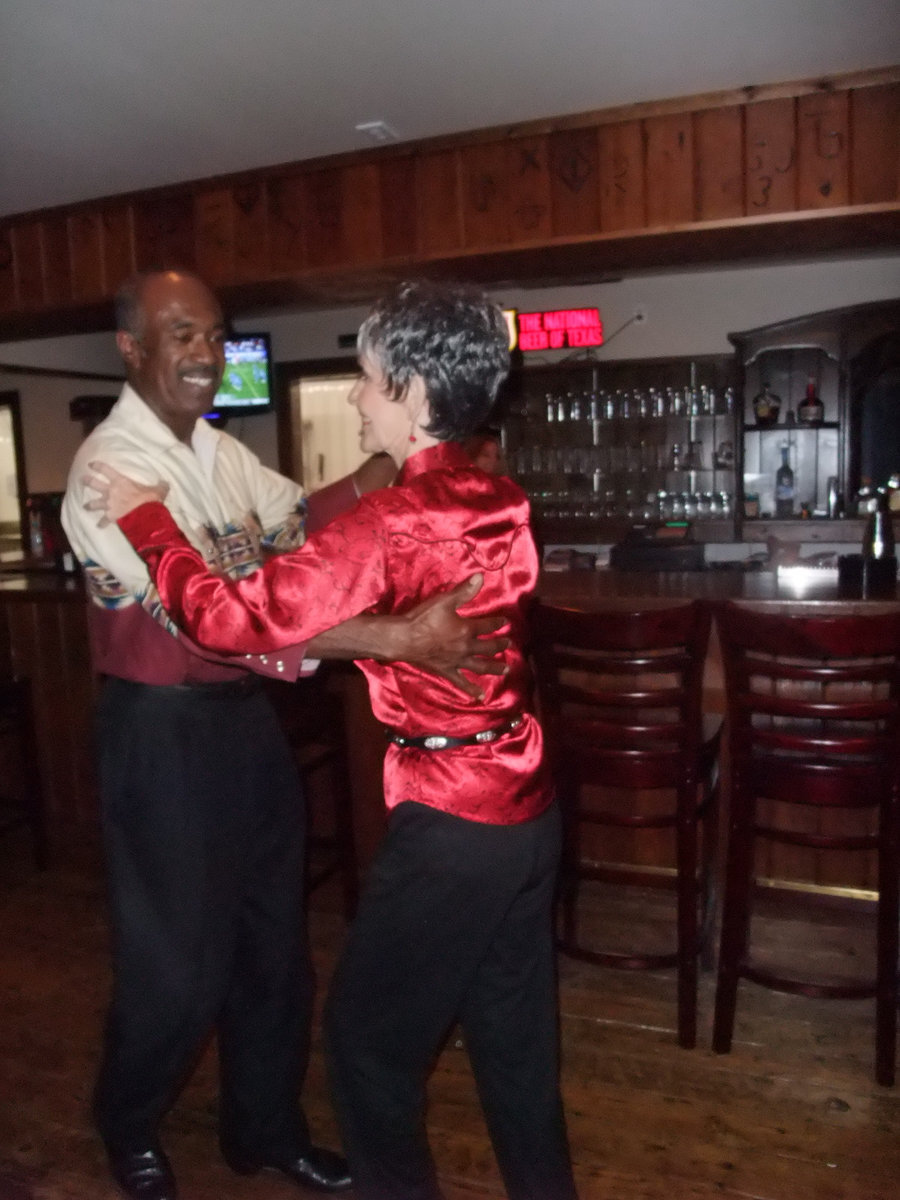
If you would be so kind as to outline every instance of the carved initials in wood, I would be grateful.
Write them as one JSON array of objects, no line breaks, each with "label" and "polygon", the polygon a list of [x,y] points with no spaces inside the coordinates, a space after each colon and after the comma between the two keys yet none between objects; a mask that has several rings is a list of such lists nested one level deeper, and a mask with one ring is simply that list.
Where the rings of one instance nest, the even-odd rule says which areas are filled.
[{"label": "carved initials in wood", "polygon": [[591,176],[593,168],[588,159],[579,150],[565,156],[559,163],[558,177],[574,193],[579,192]]},{"label": "carved initials in wood", "polygon": [[488,174],[482,174],[473,184],[473,208],[478,212],[487,212],[490,207],[497,190],[495,178]]},{"label": "carved initials in wood", "polygon": [[541,169],[541,165],[536,150],[520,149],[520,156],[519,173],[524,174],[528,171],[533,170],[540,173]]}]

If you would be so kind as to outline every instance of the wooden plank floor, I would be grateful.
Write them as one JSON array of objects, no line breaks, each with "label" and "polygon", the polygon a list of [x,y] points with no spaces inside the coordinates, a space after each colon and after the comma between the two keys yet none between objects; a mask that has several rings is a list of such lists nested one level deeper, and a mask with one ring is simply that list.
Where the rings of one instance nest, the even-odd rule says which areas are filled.
[{"label": "wooden plank floor", "polygon": [[[891,1200],[900,1195],[900,1089],[881,1089],[872,1082],[873,1008],[872,1002],[810,1001],[741,984],[735,1046],[730,1056],[716,1056],[709,1050],[713,978],[702,978],[700,1045],[688,1053],[674,1043],[674,972],[631,974],[562,961],[560,967],[565,1096],[581,1200],[808,1200]],[[87,1113],[108,981],[102,876],[93,843],[71,839],[62,860],[42,876],[30,869],[25,841],[11,834],[0,840],[0,1200],[111,1200],[115,1196]],[[462,1045],[453,1037],[438,1062],[430,1090],[429,1129],[447,1200],[503,1196]],[[215,1145],[215,1059],[211,1049],[165,1124],[164,1139],[176,1167],[183,1200],[286,1200],[301,1193],[276,1177],[236,1178],[219,1162]],[[809,943],[838,970],[857,968],[870,951],[859,922],[842,913],[822,913],[811,926],[775,915],[760,923],[760,935],[771,952],[795,960],[807,957]],[[672,897],[649,891],[626,903],[618,890],[598,885],[588,901],[590,921],[610,939],[623,941],[639,924],[650,938],[663,936]],[[309,922],[322,997],[344,926],[329,896],[320,897]],[[324,1144],[337,1144],[327,1098],[317,1028],[305,1100],[315,1135]]]}]

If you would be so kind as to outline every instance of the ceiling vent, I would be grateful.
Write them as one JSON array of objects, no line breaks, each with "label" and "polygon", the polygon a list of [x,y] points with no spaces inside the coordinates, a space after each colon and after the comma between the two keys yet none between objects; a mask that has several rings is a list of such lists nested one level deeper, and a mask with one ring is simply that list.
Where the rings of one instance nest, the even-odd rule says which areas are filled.
[{"label": "ceiling vent", "polygon": [[379,120],[360,123],[355,126],[356,131],[364,135],[372,141],[379,144],[395,142],[399,140],[398,132],[384,121]]}]

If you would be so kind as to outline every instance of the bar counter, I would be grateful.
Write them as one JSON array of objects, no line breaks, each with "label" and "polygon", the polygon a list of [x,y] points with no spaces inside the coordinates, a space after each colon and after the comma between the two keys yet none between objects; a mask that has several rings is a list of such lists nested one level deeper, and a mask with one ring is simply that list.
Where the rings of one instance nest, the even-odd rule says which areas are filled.
[{"label": "bar counter", "polygon": [[31,679],[40,769],[51,845],[67,823],[95,820],[97,809],[94,783],[92,721],[95,686],[90,664],[84,593],[80,578],[45,569],[15,570],[5,566],[0,572],[0,670],[13,672]]},{"label": "bar counter", "polygon": [[[66,823],[95,821],[97,812],[92,743],[92,715],[96,689],[89,662],[85,601],[80,579],[47,572],[16,573],[0,571],[0,670],[5,650],[8,666],[31,678],[37,719],[37,733],[50,839],[64,835]],[[771,571],[721,569],[681,572],[625,572],[605,568],[596,570],[543,571],[537,594],[548,602],[590,611],[606,607],[653,606],[700,597],[714,607],[731,598],[821,612],[900,611],[900,600],[839,600],[836,581],[819,571],[803,586]],[[379,768],[384,754],[383,733],[371,713],[363,677],[353,668],[340,672],[349,727],[355,731],[349,747],[350,771],[354,792],[354,827],[360,864],[368,863],[384,828]],[[772,870],[780,877],[814,884],[872,888],[872,866],[847,859],[835,866],[820,856],[814,861],[805,853],[805,860],[773,859]],[[725,712],[721,662],[714,630],[706,666],[705,705],[710,712]],[[663,866],[664,848],[660,848],[659,863]]]}]

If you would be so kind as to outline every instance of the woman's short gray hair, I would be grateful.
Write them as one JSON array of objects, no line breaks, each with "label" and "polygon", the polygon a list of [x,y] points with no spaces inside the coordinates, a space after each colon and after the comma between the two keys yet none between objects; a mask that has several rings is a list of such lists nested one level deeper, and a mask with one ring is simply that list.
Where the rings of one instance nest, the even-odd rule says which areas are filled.
[{"label": "woman's short gray hair", "polygon": [[484,423],[509,368],[509,331],[501,309],[485,293],[468,285],[422,280],[402,283],[376,303],[360,328],[357,341],[358,353],[372,358],[380,366],[393,399],[401,399],[414,376],[422,377],[432,414],[428,432],[442,440],[461,440]]}]

